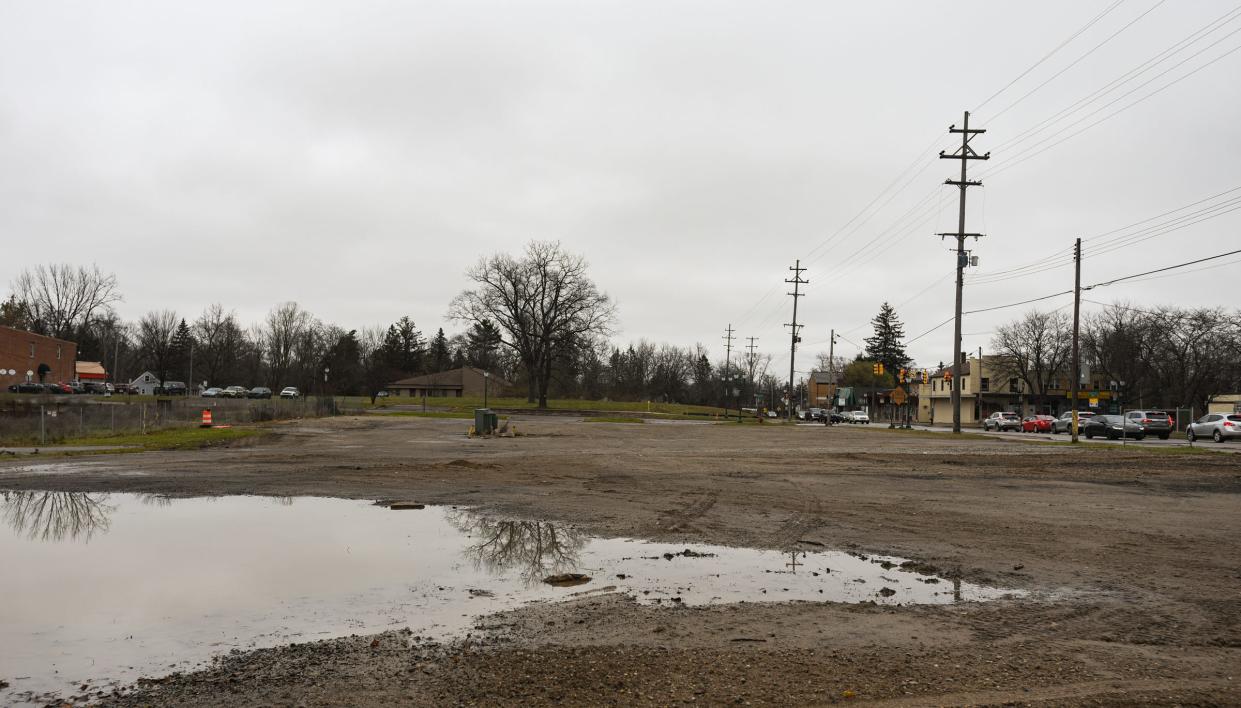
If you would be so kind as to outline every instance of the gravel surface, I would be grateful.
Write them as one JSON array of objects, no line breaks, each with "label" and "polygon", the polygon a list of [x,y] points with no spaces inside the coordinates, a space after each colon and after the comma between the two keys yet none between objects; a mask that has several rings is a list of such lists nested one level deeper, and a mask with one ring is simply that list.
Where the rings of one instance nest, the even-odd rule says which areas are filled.
[{"label": "gravel surface", "polygon": [[821,603],[746,604],[700,608],[642,606],[619,594],[602,594],[481,618],[472,635],[450,644],[431,644],[399,631],[227,655],[200,671],[144,680],[115,696],[90,698],[115,705],[522,705],[819,704],[872,701],[882,705],[1241,705],[1241,460],[1232,455],[1158,453],[904,433],[879,429],[734,425],[664,426],[518,419],[522,438],[465,439],[465,421],[371,417],[278,425],[278,436],[243,447],[60,460],[52,472],[26,459],[0,462],[0,487],[86,491],[130,491],[177,495],[218,494],[317,495],[472,505],[499,514],[567,522],[596,534],[781,549],[820,546],[913,558],[968,580],[1031,591],[1027,599],[943,606],[891,607]]}]

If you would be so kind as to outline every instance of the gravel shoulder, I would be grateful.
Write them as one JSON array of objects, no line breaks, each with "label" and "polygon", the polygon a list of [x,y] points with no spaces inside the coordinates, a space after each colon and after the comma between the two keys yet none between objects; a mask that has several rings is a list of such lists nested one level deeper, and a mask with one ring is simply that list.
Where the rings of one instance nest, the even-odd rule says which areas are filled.
[{"label": "gravel shoulder", "polygon": [[104,703],[193,705],[560,704],[824,704],[848,700],[888,704],[1237,705],[1241,689],[1241,457],[1167,454],[848,428],[770,426],[609,424],[517,417],[521,438],[467,439],[462,420],[369,417],[278,424],[277,435],[227,448],[61,459],[40,464],[27,458],[0,462],[0,488],[77,491],[129,491],[173,495],[244,494],[392,498],[474,506],[493,513],[571,523],[599,535],[787,549],[812,545],[914,558],[963,579],[1032,591],[1029,599],[935,607],[886,607],[816,603],[749,604],[700,608],[649,607],[608,593],[483,618],[469,638],[439,646],[400,633],[346,638],[227,656],[199,672],[147,680]]}]

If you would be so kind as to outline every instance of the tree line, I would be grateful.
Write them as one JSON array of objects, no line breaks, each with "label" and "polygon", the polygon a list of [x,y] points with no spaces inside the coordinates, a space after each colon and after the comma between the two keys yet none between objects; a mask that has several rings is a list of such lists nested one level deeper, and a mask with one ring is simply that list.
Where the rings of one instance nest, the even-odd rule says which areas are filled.
[{"label": "tree line", "polygon": [[[1115,389],[1127,407],[1188,408],[1203,412],[1214,395],[1241,391],[1241,319],[1237,312],[1218,308],[1185,308],[1161,306],[1138,308],[1121,302],[1084,316],[1080,328],[1080,343],[1084,388]],[[1072,318],[1063,311],[1043,312],[1035,310],[997,329],[991,347],[1001,358],[1003,371],[1021,380],[1037,402],[1045,403],[1071,385],[1071,364]]]}]

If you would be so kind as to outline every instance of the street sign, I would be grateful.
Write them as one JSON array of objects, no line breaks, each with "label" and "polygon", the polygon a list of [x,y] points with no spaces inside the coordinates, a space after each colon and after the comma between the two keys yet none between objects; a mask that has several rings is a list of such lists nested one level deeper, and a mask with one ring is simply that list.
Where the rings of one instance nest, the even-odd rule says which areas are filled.
[{"label": "street sign", "polygon": [[907,396],[903,388],[897,387],[890,392],[891,401],[896,405],[904,405],[907,400]]},{"label": "street sign", "polygon": [[1089,399],[1089,405],[1092,407],[1097,407],[1099,404],[1099,399],[1094,397],[1093,397]]}]

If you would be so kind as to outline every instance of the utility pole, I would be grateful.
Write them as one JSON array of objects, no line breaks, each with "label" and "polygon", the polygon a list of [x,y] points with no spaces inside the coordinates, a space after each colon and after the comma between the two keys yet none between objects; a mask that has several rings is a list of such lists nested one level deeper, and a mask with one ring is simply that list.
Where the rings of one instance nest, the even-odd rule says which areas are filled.
[{"label": "utility pole", "polygon": [[756,417],[760,415],[758,401],[757,383],[754,379],[754,373],[757,362],[756,349],[756,341],[758,337],[751,336],[746,338],[749,343],[747,347],[748,353],[746,362],[747,366],[747,380],[752,389],[756,411]]},{"label": "utility pole", "polygon": [[948,132],[962,135],[962,144],[959,150],[950,155],[941,150],[940,159],[958,159],[962,165],[960,181],[946,180],[945,184],[956,185],[960,188],[958,232],[954,233],[940,233],[941,238],[955,235],[957,242],[956,254],[957,259],[954,340],[954,359],[951,397],[953,412],[953,432],[959,434],[961,430],[961,408],[962,338],[963,270],[969,262],[969,256],[965,249],[965,238],[970,235],[977,240],[982,234],[965,232],[967,187],[981,186],[981,182],[967,180],[967,166],[969,160],[988,160],[991,154],[979,155],[968,145],[972,135],[986,133],[985,129],[969,129],[969,112],[965,111],[962,129],[951,125]]},{"label": "utility pole", "polygon": [[837,393],[837,379],[835,369],[834,352],[834,348],[837,338],[834,328],[830,330],[829,341],[829,359],[828,366],[831,384],[831,388],[833,400],[829,406],[829,410],[833,409],[838,398]]},{"label": "utility pole", "polygon": [[1072,416],[1071,425],[1071,441],[1076,444],[1079,440],[1078,398],[1080,391],[1080,365],[1079,342],[1081,278],[1081,238],[1077,238],[1075,242],[1074,255],[1075,271],[1074,304],[1072,350],[1072,372],[1071,395]]},{"label": "utility pole", "polygon": [[726,356],[723,376],[723,380],[725,387],[724,398],[725,420],[728,416],[729,390],[730,385],[729,376],[729,369],[731,354],[731,345],[734,331],[729,322],[724,339],[726,340]]},{"label": "utility pole", "polygon": [[797,307],[798,299],[805,295],[800,290],[800,285],[810,282],[801,278],[801,273],[808,269],[800,267],[799,258],[789,270],[794,272],[794,278],[784,280],[794,285],[794,291],[788,294],[793,297],[793,315],[792,322],[784,325],[791,328],[790,363],[787,415],[787,419],[791,422],[793,418],[794,377],[795,371],[795,352],[800,339],[798,334],[800,325],[797,324]]}]

